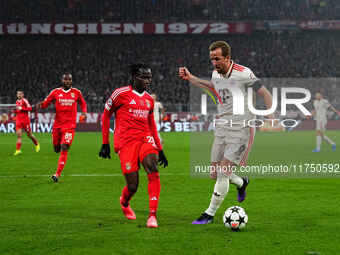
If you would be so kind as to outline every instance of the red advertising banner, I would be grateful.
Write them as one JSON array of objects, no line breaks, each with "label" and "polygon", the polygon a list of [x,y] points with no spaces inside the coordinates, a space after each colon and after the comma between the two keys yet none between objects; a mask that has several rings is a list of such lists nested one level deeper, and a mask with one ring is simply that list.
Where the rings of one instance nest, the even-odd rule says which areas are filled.
[{"label": "red advertising banner", "polygon": [[223,22],[221,23],[76,23],[40,23],[26,24],[22,23],[0,24],[0,35],[9,34],[7,35],[36,34],[59,34],[68,35],[97,34],[110,35],[133,34],[250,34],[253,28],[252,23],[246,22]]}]

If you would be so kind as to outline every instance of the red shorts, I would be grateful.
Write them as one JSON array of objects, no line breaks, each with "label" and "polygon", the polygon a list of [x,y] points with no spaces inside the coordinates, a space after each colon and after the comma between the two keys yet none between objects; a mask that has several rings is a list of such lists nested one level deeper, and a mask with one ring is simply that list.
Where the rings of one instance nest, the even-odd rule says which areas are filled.
[{"label": "red shorts", "polygon": [[75,129],[54,128],[53,128],[52,133],[52,141],[54,146],[64,144],[71,145],[73,141],[75,132]]},{"label": "red shorts", "polygon": [[154,154],[158,155],[158,151],[157,150],[152,143],[145,142],[141,141],[135,141],[137,142],[132,142],[126,145],[121,149],[117,152],[120,158],[121,163],[121,167],[123,174],[125,174],[133,172],[137,172],[140,168],[140,162],[142,162],[145,157],[149,154]]},{"label": "red shorts", "polygon": [[17,122],[16,125],[16,130],[24,129],[25,131],[25,132],[29,133],[31,132],[30,121],[27,122],[27,121],[23,122]]}]

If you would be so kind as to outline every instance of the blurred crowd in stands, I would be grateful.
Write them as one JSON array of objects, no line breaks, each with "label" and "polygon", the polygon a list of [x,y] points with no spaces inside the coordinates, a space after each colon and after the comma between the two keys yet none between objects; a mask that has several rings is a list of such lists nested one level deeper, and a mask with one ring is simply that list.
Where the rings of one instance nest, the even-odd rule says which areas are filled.
[{"label": "blurred crowd in stands", "polygon": [[2,0],[0,3],[0,19],[4,22],[20,22],[24,21],[29,22],[35,21],[36,22],[70,21],[74,20],[81,21],[103,22],[138,21],[170,21],[168,22],[191,20],[199,21],[206,20],[220,21],[233,20],[267,20],[288,19],[303,20],[310,19],[319,20],[340,18],[340,0],[286,0],[282,1],[274,0],[242,0],[238,1],[232,0],[12,0],[8,1]]},{"label": "blurred crowd in stands", "polygon": [[[128,65],[137,62],[143,62],[151,65],[153,72],[153,82],[150,90],[158,95],[159,100],[165,104],[170,111],[185,110],[176,108],[177,104],[188,104],[190,95],[188,84],[177,77],[178,66],[187,66],[192,73],[201,77],[210,78],[212,69],[209,57],[208,45],[215,40],[225,40],[229,42],[232,48],[232,59],[236,62],[251,68],[259,78],[309,78],[336,77],[336,46],[340,41],[340,37],[330,32],[322,33],[290,33],[276,34],[262,32],[251,36],[239,35],[204,35],[138,36],[134,35],[126,36],[9,36],[0,37],[0,54],[1,58],[0,71],[0,103],[14,103],[16,98],[16,89],[23,89],[32,103],[36,103],[48,95],[49,91],[60,85],[60,77],[65,72],[73,73],[74,87],[81,89],[87,101],[90,105],[90,111],[102,110],[103,104],[115,88],[129,84],[130,80]],[[325,96],[330,98],[331,102],[340,107],[338,86],[334,84],[330,86],[326,85],[322,86]],[[310,89],[314,92],[322,87],[314,86]]]}]

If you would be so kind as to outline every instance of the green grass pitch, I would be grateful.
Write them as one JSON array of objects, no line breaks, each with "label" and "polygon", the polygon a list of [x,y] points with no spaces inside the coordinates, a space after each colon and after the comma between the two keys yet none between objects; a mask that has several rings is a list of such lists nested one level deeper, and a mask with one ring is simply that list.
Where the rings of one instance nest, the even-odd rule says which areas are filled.
[{"label": "green grass pitch", "polygon": [[[340,178],[253,178],[249,186],[247,199],[241,205],[248,212],[249,220],[246,230],[239,232],[230,232],[222,225],[222,216],[225,209],[232,205],[238,205],[235,186],[231,186],[228,195],[216,216],[213,224],[201,226],[190,224],[209,204],[214,182],[207,178],[195,178],[190,175],[190,133],[162,133],[165,144],[165,151],[169,161],[169,168],[160,169],[162,188],[158,213],[159,229],[149,229],[145,227],[148,211],[147,179],[142,169],[139,190],[133,199],[131,204],[137,214],[137,221],[128,221],[123,217],[118,201],[125,180],[121,175],[118,157],[114,153],[112,160],[102,160],[97,157],[101,142],[101,133],[77,133],[61,181],[55,185],[48,177],[55,171],[58,155],[53,152],[50,135],[46,134],[37,134],[41,147],[41,152],[36,153],[27,137],[23,137],[23,154],[17,157],[11,156],[15,149],[15,135],[0,134],[0,255],[15,254],[87,254],[149,254],[210,254],[253,254],[339,254],[340,224]],[[339,163],[339,152],[331,152],[328,145],[323,144],[324,152],[317,154],[310,153],[315,145],[315,135],[313,131],[298,131],[289,133],[257,133],[252,151],[248,163],[269,162],[274,163]],[[327,134],[340,144],[340,132],[331,131]]]}]

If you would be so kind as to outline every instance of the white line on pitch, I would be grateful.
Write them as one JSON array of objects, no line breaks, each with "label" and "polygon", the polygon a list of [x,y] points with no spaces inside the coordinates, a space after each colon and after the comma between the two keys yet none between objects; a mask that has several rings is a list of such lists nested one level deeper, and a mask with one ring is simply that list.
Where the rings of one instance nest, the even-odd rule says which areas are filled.
[{"label": "white line on pitch", "polygon": [[[64,177],[113,177],[122,176],[122,174],[71,174],[67,175],[62,176]],[[14,178],[33,177],[48,177],[52,175],[27,175],[23,174],[21,175],[11,175],[5,176],[7,175],[1,176],[0,177],[1,178]],[[160,173],[161,176],[183,176],[188,175],[189,177],[189,174],[181,173],[176,173],[178,174],[172,173]]]}]

